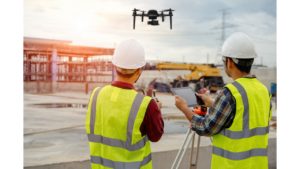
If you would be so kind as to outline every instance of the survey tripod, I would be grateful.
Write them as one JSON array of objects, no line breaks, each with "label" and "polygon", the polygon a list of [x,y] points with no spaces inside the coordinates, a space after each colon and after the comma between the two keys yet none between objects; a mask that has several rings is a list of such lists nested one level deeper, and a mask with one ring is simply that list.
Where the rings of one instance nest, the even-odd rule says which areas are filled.
[{"label": "survey tripod", "polygon": [[[189,146],[191,141],[192,141],[191,151],[190,160],[189,169],[196,169],[197,167],[197,162],[200,146],[200,135],[196,134],[196,132],[191,130],[191,128],[189,128],[187,132],[183,143],[177,154],[173,163],[171,169],[178,169],[185,154]],[[193,159],[194,144],[195,138],[195,134],[198,139],[196,147],[196,156],[194,160]]]}]

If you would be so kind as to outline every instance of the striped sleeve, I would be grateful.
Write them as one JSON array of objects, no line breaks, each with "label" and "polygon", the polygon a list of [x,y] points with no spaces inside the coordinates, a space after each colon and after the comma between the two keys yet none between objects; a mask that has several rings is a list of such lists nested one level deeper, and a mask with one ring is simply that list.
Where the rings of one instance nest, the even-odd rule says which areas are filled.
[{"label": "striped sleeve", "polygon": [[235,101],[230,92],[227,88],[224,88],[224,89],[217,97],[213,105],[209,109],[209,110],[208,114],[204,117],[196,115],[193,115],[191,122],[191,124],[192,130],[196,131],[199,135],[209,136],[214,135],[220,132],[221,130],[230,126],[233,120],[235,113]]}]

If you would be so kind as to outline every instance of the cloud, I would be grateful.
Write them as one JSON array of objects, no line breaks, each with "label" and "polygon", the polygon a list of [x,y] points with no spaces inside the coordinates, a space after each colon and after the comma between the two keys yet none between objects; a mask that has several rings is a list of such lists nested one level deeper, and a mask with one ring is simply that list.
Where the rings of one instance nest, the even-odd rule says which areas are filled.
[{"label": "cloud", "polygon": [[[261,53],[264,57],[264,62],[271,66],[276,65],[276,1],[272,0],[255,0],[251,1],[237,0],[216,0],[212,1],[208,0],[201,1],[195,0],[178,1],[166,0],[162,1],[156,0],[148,1],[128,0],[130,1],[91,0],[87,1],[81,0],[54,0],[50,1],[36,0],[24,0],[24,32],[25,36],[36,36],[48,38],[53,38],[69,40],[96,46],[113,47],[123,39],[132,38],[138,39],[144,44],[148,51],[147,58],[157,58],[175,61],[189,60],[203,62],[207,61],[209,55],[209,60],[214,61],[221,46],[221,40],[222,9],[227,9],[226,22],[227,26],[231,24],[236,25],[236,27],[226,28],[225,32],[227,36],[233,32],[238,31],[242,31],[249,34],[254,40],[257,46],[258,53]],[[159,17],[160,25],[155,27],[147,25],[147,19],[142,23],[138,17],[136,21],[136,30],[132,29],[133,20],[132,15],[133,7],[144,10],[155,9],[159,10],[171,8],[175,9],[173,20],[173,30],[170,30],[169,17],[162,23]]]}]

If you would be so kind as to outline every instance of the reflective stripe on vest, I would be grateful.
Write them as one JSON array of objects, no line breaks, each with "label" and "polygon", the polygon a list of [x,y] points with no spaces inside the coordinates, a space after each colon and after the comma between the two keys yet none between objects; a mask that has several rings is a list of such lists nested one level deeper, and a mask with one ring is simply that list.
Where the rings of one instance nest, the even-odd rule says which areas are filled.
[{"label": "reflective stripe on vest", "polygon": [[90,133],[93,133],[94,135],[94,127],[95,121],[96,117],[95,119],[96,113],[96,108],[97,98],[100,91],[100,88],[97,88],[93,96],[91,108],[93,110],[91,110],[90,125]]},{"label": "reflective stripe on vest", "polygon": [[258,135],[264,135],[268,133],[269,131],[269,127],[257,127],[259,128],[250,129],[252,130],[240,131],[235,131],[225,130],[220,133],[221,134],[228,137],[232,139],[236,139],[247,138]]},{"label": "reflective stripe on vest", "polygon": [[242,160],[250,157],[257,156],[267,156],[267,149],[257,148],[259,149],[252,149],[248,151],[242,152],[232,152],[216,147],[213,148],[213,153],[220,156],[224,157],[228,159],[237,160]]},{"label": "reflective stripe on vest", "polygon": [[[143,137],[143,139],[138,142],[134,144],[131,144],[132,140],[132,136],[134,125],[135,120],[140,106],[142,102],[144,97],[141,93],[137,93],[135,97],[131,108],[127,125],[127,137],[126,141],[110,138],[100,135],[94,134],[94,130],[96,114],[96,107],[97,99],[100,89],[99,87],[95,92],[92,101],[91,109],[90,124],[90,134],[88,134],[88,138],[89,142],[101,143],[106,145],[123,148],[128,150],[131,151],[137,150],[145,146],[145,145],[148,140],[147,136]],[[127,168],[129,169],[134,168],[140,168],[138,167],[146,164],[151,161],[151,153],[141,161],[139,162],[117,162],[107,159],[101,157],[91,156],[91,162],[93,163],[100,164],[104,166],[116,168],[122,168],[120,169]]]},{"label": "reflective stripe on vest", "polygon": [[232,85],[236,87],[240,93],[241,94],[244,105],[243,122],[243,131],[236,131],[224,130],[220,133],[230,138],[234,139],[238,139],[251,137],[257,135],[264,135],[268,133],[269,131],[269,127],[260,127],[249,130],[249,105],[248,98],[246,92],[242,86],[237,82],[233,82]]},{"label": "reflective stripe on vest", "polygon": [[144,158],[142,162],[117,162],[107,159],[101,157],[91,156],[91,162],[93,163],[100,164],[104,166],[110,167],[116,169],[121,169],[125,168],[127,169],[140,168],[140,166],[142,166],[146,164],[150,161],[151,161],[151,154],[148,155],[148,156]]},{"label": "reflective stripe on vest", "polygon": [[[269,130],[269,127],[260,127],[254,128],[250,130],[249,127],[249,104],[247,95],[245,90],[242,85],[241,85],[236,81],[231,84],[235,86],[241,95],[244,106],[243,119],[243,130],[241,131],[233,131],[225,129],[219,133],[231,139],[237,139],[248,138],[253,136],[264,135],[268,134]],[[239,160],[255,156],[267,156],[267,150],[266,148],[252,149],[247,151],[239,152],[234,152],[228,151],[219,147],[217,147],[213,146],[213,154],[219,155],[225,158],[226,158],[234,160]]]}]

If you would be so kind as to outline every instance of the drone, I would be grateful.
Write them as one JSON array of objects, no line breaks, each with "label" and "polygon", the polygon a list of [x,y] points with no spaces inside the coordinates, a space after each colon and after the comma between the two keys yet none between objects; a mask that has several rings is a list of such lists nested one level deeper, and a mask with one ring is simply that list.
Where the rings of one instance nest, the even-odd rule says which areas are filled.
[{"label": "drone", "polygon": [[[172,29],[172,19],[173,13],[171,12],[175,10],[171,9],[166,9],[158,12],[157,10],[152,10],[154,9],[149,10],[146,14],[144,10],[140,10],[135,8],[133,10],[133,29],[135,29],[135,24],[136,16],[141,16],[141,20],[143,23],[145,15],[151,21],[148,21],[148,25],[156,26],[160,24],[159,23],[157,19],[157,17],[162,17],[162,22],[164,22],[166,16],[170,16],[170,29]],[[166,15],[165,12],[168,12]],[[136,12],[140,12],[139,14]]]}]

